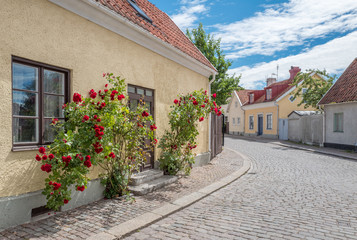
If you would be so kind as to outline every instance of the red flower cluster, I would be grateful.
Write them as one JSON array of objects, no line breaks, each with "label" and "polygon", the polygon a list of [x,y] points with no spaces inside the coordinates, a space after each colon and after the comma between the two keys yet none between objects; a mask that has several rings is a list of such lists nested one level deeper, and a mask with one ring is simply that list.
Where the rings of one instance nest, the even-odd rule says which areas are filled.
[{"label": "red flower cluster", "polygon": [[192,145],[189,143],[188,142],[188,146],[190,149],[191,150],[197,147],[197,145]]},{"label": "red flower cluster", "polygon": [[82,120],[82,122],[88,121],[89,120],[89,116],[87,115],[85,115]]},{"label": "red flower cluster", "polygon": [[41,170],[47,172],[47,173],[51,172],[52,165],[48,164],[43,165],[41,166]]},{"label": "red flower cluster", "polygon": [[193,105],[198,105],[198,101],[196,100],[194,100],[193,103]]},{"label": "red flower cluster", "polygon": [[41,161],[41,157],[37,154],[35,158],[37,161]]},{"label": "red flower cluster", "polygon": [[118,91],[117,90],[113,90],[110,96],[112,101],[113,100],[114,100],[116,94],[118,94]]},{"label": "red flower cluster", "polygon": [[158,142],[157,138],[156,140],[155,138],[153,141],[153,144],[157,144]]},{"label": "red flower cluster", "polygon": [[204,108],[205,106],[205,104],[201,105],[201,108]]},{"label": "red flower cluster", "polygon": [[85,190],[85,186],[77,186],[77,191],[79,191],[83,192]]},{"label": "red flower cluster", "polygon": [[42,160],[47,160],[47,155],[45,154],[42,156]]},{"label": "red flower cluster", "polygon": [[64,204],[67,204],[69,201],[70,200],[64,199]]},{"label": "red flower cluster", "polygon": [[56,119],[55,117],[52,121],[52,124],[56,124],[58,121],[57,117]]},{"label": "red flower cluster", "polygon": [[199,120],[199,122],[202,122],[204,119],[204,117],[200,117]]},{"label": "red flower cluster", "polygon": [[66,158],[66,156],[62,156],[62,160],[66,165],[65,166],[67,167],[72,159],[72,157],[71,156],[67,156]]},{"label": "red flower cluster", "polygon": [[[95,136],[100,140],[101,140],[103,135],[104,135],[104,132],[103,132],[105,128],[102,126],[98,126],[96,123],[94,126],[95,132]],[[98,118],[97,121],[101,119],[99,118]]]},{"label": "red flower cluster", "polygon": [[171,148],[175,150],[177,149],[177,145],[171,145]]},{"label": "red flower cluster", "polygon": [[216,98],[216,93],[213,93],[212,96],[214,98]]},{"label": "red flower cluster", "polygon": [[85,162],[84,160],[84,165],[88,168],[92,167],[90,166],[92,165],[90,160],[86,160]]},{"label": "red flower cluster", "polygon": [[95,152],[98,154],[102,152],[103,150],[102,145],[98,142],[97,142],[94,144],[93,145],[95,149]]},{"label": "red flower cluster", "polygon": [[76,154],[76,158],[80,159],[82,162],[84,158],[83,157],[81,154]]},{"label": "red flower cluster", "polygon": [[174,101],[174,104],[178,104],[179,102],[176,98]]},{"label": "red flower cluster", "polygon": [[109,157],[113,158],[114,159],[116,157],[114,153],[112,151],[109,155]]},{"label": "red flower cluster", "polygon": [[49,154],[48,158],[49,156],[49,160],[50,158],[51,160],[55,157],[54,156],[53,154]]},{"label": "red flower cluster", "polygon": [[73,98],[73,102],[77,103],[82,102],[82,98],[80,94],[78,93],[74,93]]},{"label": "red flower cluster", "polygon": [[53,184],[50,180],[49,185],[52,185],[53,186],[53,190],[58,190],[61,186],[61,184],[56,182],[53,182]]},{"label": "red flower cluster", "polygon": [[96,98],[97,94],[92,88],[89,93],[91,98],[94,99]]},{"label": "red flower cluster", "polygon": [[144,117],[148,117],[149,115],[149,113],[145,111],[142,113],[143,118]]},{"label": "red flower cluster", "polygon": [[39,149],[39,153],[44,154],[46,150],[44,147],[40,147]]},{"label": "red flower cluster", "polygon": [[62,109],[66,108],[67,106],[68,105],[64,104],[62,105]]},{"label": "red flower cluster", "polygon": [[100,110],[102,110],[106,105],[106,103],[104,102],[100,103],[102,102],[97,102],[97,107],[98,105],[97,109]]},{"label": "red flower cluster", "polygon": [[157,129],[157,126],[154,124],[150,126],[150,129],[153,131]]},{"label": "red flower cluster", "polygon": [[122,93],[121,95],[118,95],[118,100],[121,101],[121,100],[126,98],[125,97]]}]

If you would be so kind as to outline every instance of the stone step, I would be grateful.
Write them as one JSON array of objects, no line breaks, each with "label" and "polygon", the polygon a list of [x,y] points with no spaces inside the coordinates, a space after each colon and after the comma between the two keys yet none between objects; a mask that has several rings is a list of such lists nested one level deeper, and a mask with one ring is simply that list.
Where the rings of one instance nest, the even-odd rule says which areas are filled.
[{"label": "stone step", "polygon": [[139,173],[135,174],[131,177],[129,185],[132,186],[137,186],[141,184],[149,182],[155,179],[159,178],[163,176],[163,171],[162,171],[155,169],[149,169],[151,170],[146,170]]},{"label": "stone step", "polygon": [[171,176],[165,175],[153,180],[149,182],[144,183],[137,186],[129,186],[129,190],[135,195],[141,196],[139,195],[144,195],[155,190],[163,187],[172,183],[176,182],[178,179],[179,178],[175,176]]}]

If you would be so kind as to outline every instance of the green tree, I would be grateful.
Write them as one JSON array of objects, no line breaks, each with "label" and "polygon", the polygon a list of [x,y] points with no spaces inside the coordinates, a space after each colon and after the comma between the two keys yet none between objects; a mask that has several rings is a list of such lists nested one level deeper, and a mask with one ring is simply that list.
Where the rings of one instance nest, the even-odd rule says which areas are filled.
[{"label": "green tree", "polygon": [[[335,75],[331,76],[324,69],[323,71],[316,69],[308,69],[305,73],[299,72],[295,77],[292,85],[296,86],[296,89],[294,93],[294,100],[298,97],[302,97],[302,101],[297,105],[300,106],[304,104],[304,108],[312,107],[317,108],[317,104],[324,95],[331,87],[336,77]],[[301,90],[306,88],[306,91]],[[317,74],[320,77],[316,77]]]},{"label": "green tree", "polygon": [[[211,93],[217,93],[217,97],[216,101],[218,105],[222,105],[227,103],[227,99],[231,96],[231,93],[235,90],[242,89],[238,86],[241,76],[229,76],[227,73],[228,68],[232,65],[232,61],[225,59],[225,55],[224,55],[220,45],[222,39],[215,39],[213,35],[208,34],[204,31],[202,23],[200,23],[197,29],[186,30],[186,35],[205,56],[212,64],[216,68],[218,73],[215,78],[211,85]],[[210,81],[212,78],[210,76]]]}]

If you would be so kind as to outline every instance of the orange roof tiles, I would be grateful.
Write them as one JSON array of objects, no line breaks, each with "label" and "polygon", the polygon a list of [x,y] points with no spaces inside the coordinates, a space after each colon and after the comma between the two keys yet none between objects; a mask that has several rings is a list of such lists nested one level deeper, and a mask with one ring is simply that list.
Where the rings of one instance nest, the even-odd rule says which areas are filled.
[{"label": "orange roof tiles", "polygon": [[178,49],[189,56],[195,59],[201,63],[216,71],[214,67],[207,59],[186,36],[177,26],[170,18],[167,14],[158,9],[155,5],[146,0],[136,0],[136,3],[145,13],[152,21],[151,23],[140,16],[136,10],[125,0],[95,0],[98,2],[117,13],[126,18],[135,24],[146,30],[156,37]]}]

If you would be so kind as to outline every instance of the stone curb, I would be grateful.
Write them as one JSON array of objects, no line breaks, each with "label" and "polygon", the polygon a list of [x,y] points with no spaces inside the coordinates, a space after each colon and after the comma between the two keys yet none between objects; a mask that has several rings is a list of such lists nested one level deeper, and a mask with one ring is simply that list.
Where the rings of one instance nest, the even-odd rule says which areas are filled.
[{"label": "stone curb", "polygon": [[321,154],[333,156],[357,161],[357,157],[345,155],[337,153],[329,152],[318,150],[307,148],[302,147],[298,146],[291,145],[278,142],[270,142],[273,144],[286,147],[293,148],[295,149],[307,151]]},{"label": "stone curb", "polygon": [[149,225],[160,220],[165,217],[185,208],[206,197],[211,194],[228,185],[242,176],[251,169],[252,162],[250,158],[237,151],[227,148],[228,149],[234,152],[238,155],[244,160],[243,165],[240,169],[226,177],[203,188],[197,191],[166,204],[161,207],[145,213],[137,217],[120,224],[106,231],[99,233],[87,238],[89,240],[107,240],[120,239],[131,234],[132,233]]}]

